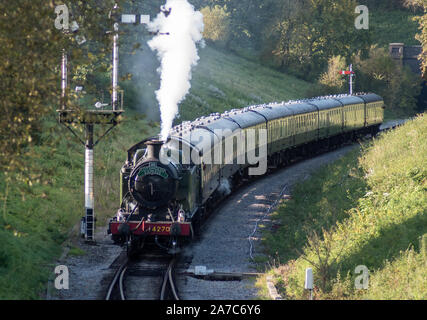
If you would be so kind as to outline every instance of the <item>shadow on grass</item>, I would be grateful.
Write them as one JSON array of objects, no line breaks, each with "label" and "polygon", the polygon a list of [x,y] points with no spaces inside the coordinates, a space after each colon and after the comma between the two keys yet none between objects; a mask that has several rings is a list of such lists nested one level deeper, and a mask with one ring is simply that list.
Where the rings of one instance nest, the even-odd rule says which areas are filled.
[{"label": "shadow on grass", "polygon": [[366,265],[371,272],[376,269],[384,267],[386,260],[392,261],[400,256],[401,251],[404,251],[413,246],[415,250],[419,250],[419,238],[427,232],[427,214],[420,213],[415,216],[398,225],[393,225],[381,231],[379,236],[371,239],[356,252],[350,255],[345,257],[344,263],[334,265],[331,269],[336,270],[340,269],[342,275],[349,272],[353,273],[356,266],[361,265]]}]

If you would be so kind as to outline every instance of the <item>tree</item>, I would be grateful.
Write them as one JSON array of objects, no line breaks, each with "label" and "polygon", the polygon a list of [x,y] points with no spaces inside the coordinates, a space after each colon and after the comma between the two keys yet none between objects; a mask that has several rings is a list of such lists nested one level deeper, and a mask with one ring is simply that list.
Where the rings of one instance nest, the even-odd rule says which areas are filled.
[{"label": "tree", "polygon": [[416,39],[420,41],[422,46],[422,52],[420,56],[420,61],[421,59],[422,63],[421,67],[424,78],[427,80],[427,0],[410,0],[412,5],[422,9],[424,13],[424,14],[420,16],[415,18],[418,21],[419,25],[420,33],[416,35]]},{"label": "tree", "polygon": [[0,2],[0,100],[1,105],[0,128],[0,149],[3,156],[0,160],[0,167],[6,171],[17,165],[24,148],[32,143],[37,143],[40,135],[42,121],[45,116],[58,108],[60,96],[60,63],[63,48],[69,53],[73,63],[73,72],[81,82],[89,88],[90,84],[86,77],[100,66],[97,62],[106,61],[109,39],[104,33],[111,27],[108,20],[108,12],[112,9],[113,1],[74,1],[68,4],[69,14],[69,22],[76,21],[80,27],[80,31],[88,41],[84,45],[78,46],[76,37],[72,34],[67,35],[55,25],[55,8],[64,2],[52,0],[18,0]]},{"label": "tree", "polygon": [[203,15],[204,25],[205,26],[203,35],[205,39],[208,39],[217,42],[227,42],[230,35],[230,13],[226,11],[226,6],[222,7],[218,5],[213,6],[215,7],[205,7],[200,11]]},{"label": "tree", "polygon": [[327,63],[328,59],[334,55],[340,55],[344,57],[349,57],[359,50],[365,50],[369,43],[369,31],[363,30],[358,30],[354,27],[356,2],[352,0],[335,1],[331,0],[304,0],[285,3],[282,8],[282,12],[275,21],[270,36],[270,43],[275,44],[272,53],[279,62],[282,69],[293,70],[305,78],[311,78],[318,75]]},{"label": "tree", "polygon": [[417,107],[417,102],[415,97],[419,95],[421,88],[421,80],[417,75],[393,60],[385,49],[372,46],[367,59],[363,59],[360,54],[355,57],[355,69],[357,77],[356,80],[357,89],[361,91],[374,92],[384,97],[386,107],[396,116],[402,116],[414,113]]},{"label": "tree", "polygon": [[256,1],[250,0],[193,0],[194,4],[199,7],[203,8],[207,6],[211,8],[218,6],[224,9],[228,14],[228,25],[229,29],[227,39],[225,46],[229,49],[233,50],[251,47],[258,50],[264,45],[264,35],[265,27],[274,16],[281,5],[281,1],[273,0]]},{"label": "tree", "polygon": [[338,71],[346,69],[346,61],[344,57],[338,56],[334,56],[329,59],[328,66],[328,70],[322,74],[318,82],[325,87],[326,91],[330,94],[334,93],[334,94],[343,92],[343,87],[345,83],[345,78]]}]

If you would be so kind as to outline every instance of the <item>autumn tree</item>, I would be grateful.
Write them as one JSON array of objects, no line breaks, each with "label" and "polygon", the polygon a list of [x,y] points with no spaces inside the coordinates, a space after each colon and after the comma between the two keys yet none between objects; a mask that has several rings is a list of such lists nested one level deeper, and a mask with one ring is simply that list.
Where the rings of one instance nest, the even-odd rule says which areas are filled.
[{"label": "autumn tree", "polygon": [[[80,27],[79,34],[84,36],[87,41],[79,45],[80,40],[71,32],[66,33],[55,26],[55,8],[65,2],[52,0],[17,0],[0,2],[0,101],[1,106],[0,121],[0,149],[3,156],[0,160],[0,166],[6,171],[12,167],[16,167],[24,148],[28,145],[37,141],[40,135],[42,121],[46,115],[58,108],[60,95],[60,65],[63,48],[69,53],[72,61],[74,80],[80,82],[89,88],[91,84],[87,76],[98,69],[101,65],[96,62],[105,61],[109,52],[109,38],[105,32],[110,28],[108,14],[115,1],[70,1],[67,5],[69,12],[69,23],[76,21]],[[66,26],[63,19],[59,25]]]}]

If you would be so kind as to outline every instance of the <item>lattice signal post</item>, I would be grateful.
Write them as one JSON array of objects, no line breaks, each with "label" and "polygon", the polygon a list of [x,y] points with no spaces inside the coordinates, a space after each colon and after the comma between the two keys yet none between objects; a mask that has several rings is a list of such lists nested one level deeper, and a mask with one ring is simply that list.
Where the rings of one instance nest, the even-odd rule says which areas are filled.
[{"label": "lattice signal post", "polygon": [[[120,122],[120,115],[124,114],[123,105],[123,92],[119,90],[118,82],[119,64],[119,27],[120,23],[133,24],[147,24],[151,18],[147,15],[139,15],[119,14],[119,8],[116,3],[114,7],[111,11],[109,17],[112,21],[113,30],[108,33],[112,35],[113,44],[112,55],[112,89],[111,102],[106,104],[97,102],[93,108],[85,109],[75,109],[67,107],[68,75],[68,60],[67,53],[64,51],[62,55],[61,76],[61,86],[62,90],[61,99],[61,108],[57,111],[59,115],[59,122],[65,126],[72,134],[76,136],[85,147],[85,215],[81,221],[81,232],[87,243],[95,243],[94,187],[93,182],[94,174],[93,165],[94,161],[93,152],[94,148],[99,142],[104,137]],[[96,141],[94,135],[94,125],[109,125],[109,127]],[[84,139],[81,139],[77,133],[72,129],[71,124],[79,124],[84,126],[85,134]],[[119,92],[121,92],[121,98],[119,99]]]}]

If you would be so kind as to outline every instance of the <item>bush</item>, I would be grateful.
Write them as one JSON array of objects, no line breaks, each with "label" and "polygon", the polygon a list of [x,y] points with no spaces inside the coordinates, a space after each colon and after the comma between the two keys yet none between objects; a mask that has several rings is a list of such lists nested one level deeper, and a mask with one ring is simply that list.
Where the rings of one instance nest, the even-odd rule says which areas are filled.
[{"label": "bush", "polygon": [[334,56],[329,59],[328,64],[328,70],[321,75],[319,81],[320,85],[324,88],[325,93],[333,94],[342,93],[344,90],[344,86],[346,82],[346,77],[340,74],[339,71],[346,69],[346,62],[344,57],[338,56]]}]

